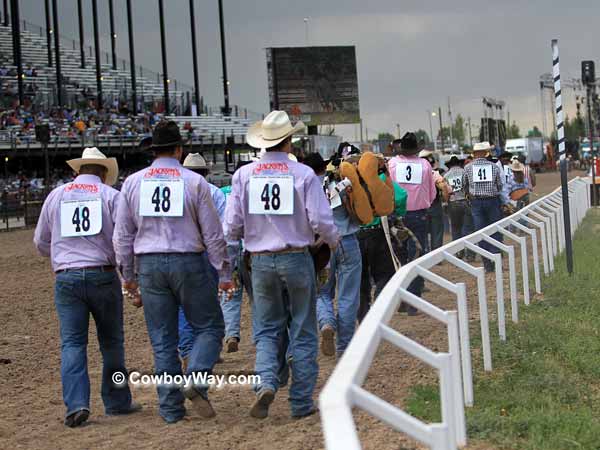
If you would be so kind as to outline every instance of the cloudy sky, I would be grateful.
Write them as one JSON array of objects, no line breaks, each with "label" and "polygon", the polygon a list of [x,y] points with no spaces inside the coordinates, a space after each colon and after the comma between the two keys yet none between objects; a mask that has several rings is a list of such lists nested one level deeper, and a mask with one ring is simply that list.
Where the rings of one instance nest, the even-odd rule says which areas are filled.
[{"label": "cloudy sky", "polygon": [[[224,0],[229,73],[231,84],[231,102],[257,112],[268,110],[265,47],[303,45],[307,44],[304,19],[308,17],[308,44],[313,45],[356,45],[361,113],[370,137],[379,131],[396,132],[398,123],[402,132],[418,128],[429,130],[427,111],[442,105],[446,122],[449,95],[454,115],[460,113],[477,123],[482,115],[481,96],[503,99],[507,104],[511,116],[523,130],[542,123],[538,78],[542,73],[551,71],[550,39],[559,38],[563,78],[580,77],[580,60],[597,59],[598,53],[593,44],[600,36],[597,26],[600,15],[600,3],[596,0],[574,0],[567,2],[552,0],[419,0]],[[201,90],[208,105],[222,104],[221,71],[217,0],[196,0],[196,10]],[[170,77],[192,84],[192,70],[188,0],[165,0],[169,70]],[[133,0],[137,63],[159,72],[161,67],[157,0]],[[76,0],[60,0],[62,33],[77,38]],[[119,56],[128,57],[125,0],[115,0]],[[43,0],[21,0],[22,19],[38,24],[44,24]],[[108,0],[98,0],[104,50],[108,48]],[[91,0],[84,0],[88,44],[92,43]],[[575,108],[574,94],[566,89],[565,108],[572,116]],[[353,139],[357,127],[338,127],[338,133]]]}]

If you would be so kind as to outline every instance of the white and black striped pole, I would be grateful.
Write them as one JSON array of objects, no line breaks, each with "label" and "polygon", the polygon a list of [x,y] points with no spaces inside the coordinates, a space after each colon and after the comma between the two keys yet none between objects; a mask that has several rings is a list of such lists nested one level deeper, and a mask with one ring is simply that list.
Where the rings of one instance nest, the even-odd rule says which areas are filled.
[{"label": "white and black striped pole", "polygon": [[569,195],[567,173],[567,164],[565,142],[562,101],[560,75],[558,40],[554,38],[551,42],[553,58],[553,73],[554,89],[555,93],[557,138],[558,144],[561,178],[564,224],[565,242],[567,262],[567,270],[570,275],[573,271],[573,260],[571,234]]}]

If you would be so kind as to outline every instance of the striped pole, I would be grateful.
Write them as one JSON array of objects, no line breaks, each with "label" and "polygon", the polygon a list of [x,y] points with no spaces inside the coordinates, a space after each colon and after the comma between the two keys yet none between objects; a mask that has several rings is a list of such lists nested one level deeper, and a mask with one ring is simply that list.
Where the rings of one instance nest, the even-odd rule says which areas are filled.
[{"label": "striped pole", "polygon": [[558,40],[554,39],[551,44],[553,57],[553,75],[556,110],[556,122],[561,178],[565,241],[567,264],[567,269],[570,275],[573,271],[573,260],[571,234],[569,195],[567,175],[567,166],[565,142],[561,88],[559,58]]}]

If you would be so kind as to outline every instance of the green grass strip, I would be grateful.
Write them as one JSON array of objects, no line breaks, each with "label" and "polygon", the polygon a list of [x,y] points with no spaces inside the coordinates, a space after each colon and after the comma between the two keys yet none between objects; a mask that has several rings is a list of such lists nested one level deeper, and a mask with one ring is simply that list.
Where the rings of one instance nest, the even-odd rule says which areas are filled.
[{"label": "green grass strip", "polygon": [[[591,210],[574,239],[574,274],[569,277],[563,253],[556,261],[554,273],[543,281],[543,296],[534,299],[529,307],[520,306],[520,323],[515,325],[507,320],[507,342],[501,343],[496,336],[492,341],[493,373],[484,373],[480,361],[474,361],[475,406],[466,410],[469,441],[478,448],[539,450],[600,449],[600,213]],[[436,386],[415,386],[407,403],[407,412],[426,421],[440,422],[439,390]],[[472,346],[481,346],[474,326]]]}]

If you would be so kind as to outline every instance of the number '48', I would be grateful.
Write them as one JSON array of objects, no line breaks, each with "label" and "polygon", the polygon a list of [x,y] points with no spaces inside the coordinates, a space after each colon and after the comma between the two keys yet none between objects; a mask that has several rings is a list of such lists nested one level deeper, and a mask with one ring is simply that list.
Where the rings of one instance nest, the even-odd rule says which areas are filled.
[{"label": "number '48'", "polygon": [[279,184],[275,184],[271,185],[266,183],[261,194],[261,201],[264,202],[264,209],[267,210],[273,209],[278,211],[281,205],[280,192],[280,188]]},{"label": "number '48'", "polygon": [[155,212],[169,212],[171,204],[170,201],[170,196],[171,192],[169,187],[165,186],[161,189],[160,185],[154,191],[151,201],[155,206]]},{"label": "number '48'", "polygon": [[81,208],[77,207],[74,212],[72,219],[72,224],[75,225],[75,231],[80,232],[83,228],[83,231],[89,231],[90,227],[90,222],[89,218],[90,212],[88,207]]}]

